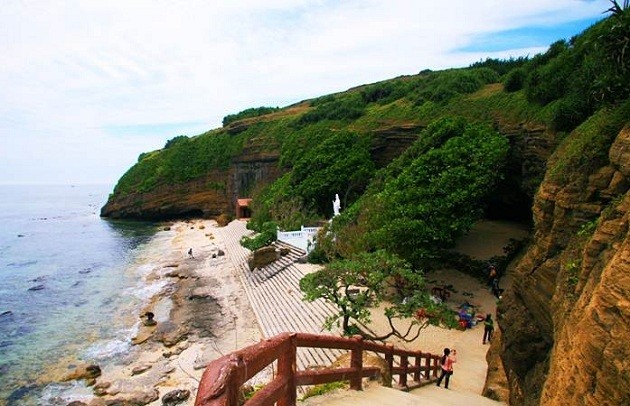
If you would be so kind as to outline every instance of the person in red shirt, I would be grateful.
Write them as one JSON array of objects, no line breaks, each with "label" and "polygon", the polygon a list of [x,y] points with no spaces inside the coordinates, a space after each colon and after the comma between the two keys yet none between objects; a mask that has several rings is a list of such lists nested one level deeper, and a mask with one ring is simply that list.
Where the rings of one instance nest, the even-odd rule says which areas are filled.
[{"label": "person in red shirt", "polygon": [[452,351],[448,348],[444,348],[444,353],[441,359],[441,367],[442,369],[441,374],[436,384],[439,387],[443,379],[444,379],[445,384],[444,388],[448,389],[449,381],[450,377],[453,373],[453,365],[456,361],[456,356],[457,352],[454,348]]}]

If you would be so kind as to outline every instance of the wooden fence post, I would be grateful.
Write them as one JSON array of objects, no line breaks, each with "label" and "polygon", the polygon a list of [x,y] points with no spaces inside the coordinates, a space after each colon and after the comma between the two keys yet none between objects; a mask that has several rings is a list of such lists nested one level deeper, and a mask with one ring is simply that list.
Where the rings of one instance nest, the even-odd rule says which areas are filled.
[{"label": "wooden fence post", "polygon": [[350,381],[350,385],[351,389],[358,390],[362,390],[362,379],[361,377],[362,367],[363,338],[363,337],[357,335],[352,337],[355,342],[355,344],[351,352],[351,363],[350,367],[357,370],[358,375],[353,377]]},{"label": "wooden fence post", "polygon": [[405,388],[409,385],[407,385],[408,362],[408,356],[406,355],[402,355],[400,356],[401,362],[400,360],[402,371],[400,375],[399,382],[399,383],[401,387]]},{"label": "wooden fence post", "polygon": [[294,334],[289,337],[290,346],[289,350],[278,356],[278,379],[286,379],[287,383],[286,392],[286,396],[278,400],[277,405],[280,406],[295,406],[297,398],[296,391],[296,380],[295,376],[296,368],[296,340]]},{"label": "wooden fence post", "polygon": [[388,343],[387,345],[386,343],[387,351],[385,354],[385,360],[388,368],[387,373],[388,376],[384,377],[383,386],[392,387],[393,371],[393,361],[394,357],[393,354],[394,348],[393,344]]},{"label": "wooden fence post", "polygon": [[414,382],[418,383],[421,380],[422,354],[415,356],[415,369],[413,377]]}]

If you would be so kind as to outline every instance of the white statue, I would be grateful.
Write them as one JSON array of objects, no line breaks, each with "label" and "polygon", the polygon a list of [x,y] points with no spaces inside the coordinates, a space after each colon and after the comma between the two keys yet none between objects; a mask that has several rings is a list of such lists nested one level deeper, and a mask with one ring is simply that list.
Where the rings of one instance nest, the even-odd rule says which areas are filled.
[{"label": "white statue", "polygon": [[339,215],[341,206],[340,199],[338,195],[338,194],[335,195],[335,199],[333,202],[333,216],[335,216]]}]

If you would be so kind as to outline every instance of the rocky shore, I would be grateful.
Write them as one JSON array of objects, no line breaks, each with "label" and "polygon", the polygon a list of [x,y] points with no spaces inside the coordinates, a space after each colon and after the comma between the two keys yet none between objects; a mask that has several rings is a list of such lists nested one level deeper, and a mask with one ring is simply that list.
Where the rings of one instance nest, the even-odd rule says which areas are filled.
[{"label": "rocky shore", "polygon": [[[116,405],[193,405],[199,380],[205,366],[208,362],[236,349],[260,341],[261,335],[255,317],[230,259],[226,256],[224,244],[213,231],[217,224],[209,219],[173,223],[160,231],[164,254],[147,277],[147,282],[163,281],[163,287],[137,316],[137,334],[130,340],[134,345],[128,355],[121,361],[103,364],[62,364],[57,371],[50,372],[57,382],[81,381],[91,389],[91,395],[85,389],[69,396],[65,403],[73,406],[86,405],[93,406]],[[155,325],[147,320],[146,313],[153,313]]]}]

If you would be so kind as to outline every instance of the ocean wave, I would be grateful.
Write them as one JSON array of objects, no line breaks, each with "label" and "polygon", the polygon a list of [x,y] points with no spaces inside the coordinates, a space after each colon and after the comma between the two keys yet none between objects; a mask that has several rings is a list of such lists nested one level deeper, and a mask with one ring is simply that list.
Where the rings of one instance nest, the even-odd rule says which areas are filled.
[{"label": "ocean wave", "polygon": [[124,335],[130,337],[126,339],[116,339],[100,341],[92,345],[85,350],[85,358],[91,360],[100,361],[110,359],[118,356],[127,354],[131,348],[131,344],[130,340],[131,336],[131,331]]}]

